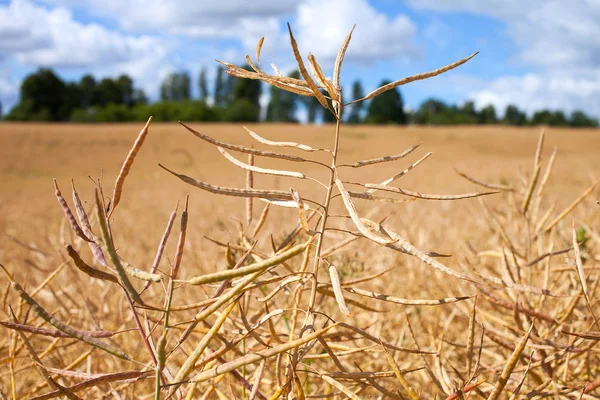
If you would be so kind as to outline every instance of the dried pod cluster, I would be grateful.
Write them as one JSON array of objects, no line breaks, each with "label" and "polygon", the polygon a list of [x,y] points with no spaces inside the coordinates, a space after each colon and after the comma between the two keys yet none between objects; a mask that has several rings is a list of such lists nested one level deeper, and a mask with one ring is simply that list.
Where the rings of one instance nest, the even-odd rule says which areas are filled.
[{"label": "dried pod cluster", "polygon": [[[544,172],[542,166],[544,133],[540,136],[532,174],[516,184],[489,184],[464,173],[459,174],[487,191],[462,194],[427,194],[393,185],[432,155],[428,153],[382,183],[356,182],[351,175],[355,169],[403,160],[419,148],[419,143],[397,154],[342,164],[338,163],[343,107],[370,99],[395,87],[441,74],[469,61],[474,55],[431,72],[411,76],[380,87],[364,97],[343,105],[339,74],[353,33],[349,32],[335,60],[332,78],[328,78],[312,53],[303,61],[290,27],[290,42],[302,79],[284,77],[274,65],[275,75],[266,74],[247,56],[250,71],[222,61],[231,76],[260,80],[288,92],[315,97],[337,120],[332,148],[324,149],[289,141],[273,141],[247,129],[250,136],[270,151],[223,142],[182,123],[184,128],[213,147],[246,175],[246,188],[232,188],[196,180],[159,164],[166,171],[190,185],[215,194],[245,198],[245,224],[239,221],[239,241],[226,243],[209,238],[224,249],[227,269],[192,276],[185,257],[188,224],[196,222],[186,199],[180,219],[177,245],[167,270],[160,269],[179,208],[172,211],[150,268],[136,268],[122,258],[126,244],[116,245],[111,221],[127,176],[149,132],[151,118],[143,128],[125,160],[114,187],[112,201],[107,205],[101,184],[96,188],[93,218],[89,217],[73,185],[74,216],[55,182],[56,197],[75,236],[64,248],[79,277],[109,290],[120,289],[131,318],[119,314],[120,331],[75,329],[83,320],[62,321],[34,297],[63,269],[62,265],[35,291],[21,286],[3,265],[10,287],[19,298],[17,311],[0,324],[11,332],[6,359],[13,398],[21,395],[33,399],[99,397],[134,387],[136,395],[153,390],[154,398],[243,398],[247,399],[364,398],[482,398],[589,398],[600,384],[595,345],[600,339],[595,312],[598,277],[587,261],[592,255],[574,227],[567,231],[561,221],[595,189],[595,183],[558,214],[542,201],[556,155],[554,151]],[[445,255],[420,249],[380,220],[360,216],[355,199],[396,204],[412,201],[450,201],[475,197],[481,198],[484,222],[492,233],[488,249],[472,249],[460,270],[437,261]],[[468,294],[431,295],[421,299],[406,299],[398,293],[381,293],[356,286],[389,278],[392,268],[355,278],[344,278],[337,255],[359,240],[409,255],[452,279],[458,291],[468,288]],[[255,189],[255,174],[275,175],[282,179],[313,181],[324,196],[311,200],[292,187],[288,190]],[[271,206],[297,209],[295,229],[264,236]],[[262,157],[315,165],[329,173],[327,182],[297,171],[259,167]],[[438,333],[430,326],[428,335],[412,326],[424,307],[438,309],[453,309]],[[390,336],[373,327],[373,315],[381,327],[383,307],[404,307],[401,333]],[[23,348],[43,381],[35,387],[19,388],[16,364]],[[549,261],[573,250],[574,260],[568,268],[556,269]],[[103,372],[74,372],[81,362],[91,359]],[[463,342],[444,338],[453,326],[464,326]],[[500,193],[506,201],[494,208],[482,201],[484,196]],[[52,344],[40,355],[31,340],[53,337]],[[70,363],[65,362],[71,347],[89,347]],[[254,224],[255,198],[267,203]],[[89,246],[95,262],[86,261],[81,249],[83,242]],[[52,362],[63,362],[62,368],[51,368],[45,355],[53,353]],[[287,154],[284,149],[302,150],[307,157]],[[314,152],[330,157],[328,164],[316,160]],[[263,38],[256,47],[256,60],[259,65]],[[337,216],[333,211],[335,201],[346,213]],[[556,249],[556,244],[567,239],[568,247]],[[246,162],[230,152],[248,154]],[[260,241],[270,235],[270,244]]]}]

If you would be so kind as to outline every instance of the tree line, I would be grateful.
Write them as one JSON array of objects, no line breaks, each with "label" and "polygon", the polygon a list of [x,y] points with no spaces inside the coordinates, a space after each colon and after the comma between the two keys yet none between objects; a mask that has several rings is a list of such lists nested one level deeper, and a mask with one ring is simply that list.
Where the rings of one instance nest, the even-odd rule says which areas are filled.
[{"label": "tree line", "polygon": [[[235,79],[225,73],[224,67],[218,66],[211,93],[208,86],[206,69],[201,69],[198,78],[198,97],[192,97],[192,79],[188,72],[174,72],[165,77],[160,86],[160,101],[151,103],[143,90],[136,88],[132,78],[124,74],[114,78],[106,77],[99,81],[89,74],[82,77],[79,82],[65,82],[50,69],[42,68],[26,77],[20,86],[20,102],[5,116],[5,120],[22,121],[122,122],[131,121],[145,121],[150,114],[156,121],[259,122],[298,122],[298,109],[303,106],[308,123],[322,122],[326,123],[335,122],[334,116],[323,109],[314,97],[298,96],[274,87],[269,88],[270,99],[265,109],[261,111],[262,84],[257,80]],[[579,110],[566,115],[562,110],[540,110],[529,116],[515,105],[507,106],[502,117],[498,115],[494,106],[490,105],[477,110],[473,101],[467,101],[461,106],[448,104],[437,98],[426,99],[416,110],[407,111],[400,90],[396,89],[384,93],[365,104],[361,102],[347,107],[346,122],[353,124],[411,124],[434,125],[479,124],[503,124],[515,126],[539,125],[579,127],[598,127],[598,121]],[[364,98],[361,81],[355,81],[351,88],[351,99]],[[299,71],[293,71],[289,77],[300,78]],[[390,83],[384,80],[381,85]]]}]

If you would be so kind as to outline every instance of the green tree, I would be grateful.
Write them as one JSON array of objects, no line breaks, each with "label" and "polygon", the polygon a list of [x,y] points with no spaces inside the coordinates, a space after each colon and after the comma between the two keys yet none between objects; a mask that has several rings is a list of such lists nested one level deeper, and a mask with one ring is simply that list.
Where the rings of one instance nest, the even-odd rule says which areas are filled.
[{"label": "green tree", "polygon": [[214,104],[217,106],[224,106],[226,98],[226,82],[225,70],[223,66],[218,66],[215,80],[214,99]]},{"label": "green tree", "polygon": [[[236,82],[233,91],[233,100],[227,107],[229,110],[224,113],[228,121],[250,121],[254,122],[260,120],[260,106],[261,84],[260,80],[241,79]],[[249,103],[252,107],[253,111],[250,110]],[[244,69],[249,69],[249,66],[245,66]]]},{"label": "green tree", "polygon": [[[407,117],[404,111],[404,107],[402,97],[400,92],[396,87],[374,98],[369,104],[367,112],[367,123],[376,124],[407,124]],[[383,86],[391,82],[384,79],[379,86]]]},{"label": "green tree", "polygon": [[134,89],[133,96],[133,104],[136,105],[141,105],[148,104],[149,101],[147,96],[145,92],[141,89]]},{"label": "green tree", "polygon": [[318,113],[320,109],[320,104],[316,98],[312,96],[300,96],[299,100],[306,110],[307,114],[307,122],[310,124],[314,124],[316,121]]},{"label": "green tree", "polygon": [[495,107],[491,104],[489,104],[489,105],[481,109],[479,113],[479,123],[482,124],[496,124],[498,121],[496,114]]},{"label": "green tree", "polygon": [[[359,102],[350,106],[350,113],[348,117],[347,122],[351,124],[357,124],[361,123],[361,112],[364,106],[364,102]],[[352,89],[352,99],[354,100],[359,99],[364,97],[363,89],[360,81],[356,80],[353,84]]]},{"label": "green tree", "polygon": [[441,115],[447,112],[448,106],[442,101],[438,99],[433,98],[429,98],[421,104],[416,114],[415,118],[417,123],[424,124],[441,124]]},{"label": "green tree", "polygon": [[[334,114],[330,111],[324,108],[320,107],[321,114],[323,123],[335,123],[338,121],[337,120]],[[342,104],[344,104],[344,92],[343,90],[341,91],[342,95]],[[334,109],[333,105],[331,101],[327,101],[330,105],[331,109]]]},{"label": "green tree", "polygon": [[563,111],[558,110],[551,113],[551,117],[550,124],[552,126],[568,126],[568,121]]},{"label": "green tree", "polygon": [[478,114],[475,108],[475,105],[473,101],[466,101],[461,108],[460,111],[463,115],[462,114],[462,119],[465,121],[460,123],[476,123],[476,122],[478,118]]},{"label": "green tree", "polygon": [[97,99],[97,83],[94,77],[89,74],[85,74],[81,79],[79,83],[80,98],[80,102],[79,107],[84,108],[88,108],[96,105]]},{"label": "green tree", "polygon": [[96,93],[97,93],[97,99],[96,104],[101,107],[103,107],[111,103],[116,104],[122,104],[122,93],[121,88],[118,83],[114,80],[110,78],[103,78],[98,85]]},{"label": "green tree", "polygon": [[69,98],[72,93],[67,86],[51,69],[42,68],[37,71],[27,76],[23,81],[20,88],[20,101],[11,111],[6,119],[17,120],[56,121],[63,121],[67,119],[70,114],[69,104],[73,100]]},{"label": "green tree", "polygon": [[[270,99],[267,108],[266,117],[266,121],[271,122],[298,122],[295,116],[298,96],[293,93],[280,89],[274,86],[270,86]],[[301,74],[297,70],[288,75],[289,77],[299,79]]]},{"label": "green tree", "polygon": [[189,100],[191,96],[191,82],[189,74],[186,72],[174,72],[165,77],[161,85],[160,91],[161,95],[161,100],[166,101],[180,101]]},{"label": "green tree", "polygon": [[532,125],[550,125],[552,120],[552,112],[548,110],[541,110],[534,113],[531,121]]},{"label": "green tree", "polygon": [[223,119],[229,122],[257,122],[259,119],[259,110],[253,102],[246,98],[239,98],[235,100],[225,109]]},{"label": "green tree", "polygon": [[123,74],[117,78],[116,83],[119,88],[121,94],[121,98],[119,104],[124,104],[131,107],[134,103],[134,86],[132,78],[127,75]]},{"label": "green tree", "polygon": [[573,127],[598,127],[598,120],[587,116],[584,112],[580,110],[575,110],[571,115],[569,121],[569,125]]},{"label": "green tree", "polygon": [[508,105],[506,108],[503,120],[503,124],[518,126],[522,126],[527,124],[527,117],[525,113],[521,111],[514,105]]},{"label": "green tree", "polygon": [[208,92],[206,76],[206,72],[205,68],[201,68],[199,75],[199,92],[200,100],[206,101],[208,98]]},{"label": "green tree", "polygon": [[[252,104],[258,108],[260,108],[260,101],[261,89],[262,89],[260,80],[250,79],[238,79],[234,87],[233,92],[233,100],[245,99],[249,100]],[[248,70],[251,68],[248,65],[241,67]]]}]

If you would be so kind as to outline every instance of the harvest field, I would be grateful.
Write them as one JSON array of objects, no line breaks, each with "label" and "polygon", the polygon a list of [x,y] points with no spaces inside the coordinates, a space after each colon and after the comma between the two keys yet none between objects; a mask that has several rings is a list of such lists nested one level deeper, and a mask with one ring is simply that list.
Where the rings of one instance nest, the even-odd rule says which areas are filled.
[{"label": "harvest field", "polygon": [[[399,153],[422,142],[407,157],[378,165],[341,169],[340,180],[378,183],[405,169],[430,151],[434,154],[392,185],[420,193],[456,194],[490,190],[462,178],[455,170],[502,188],[498,194],[444,202],[404,196],[414,201],[395,204],[354,199],[359,216],[381,222],[425,253],[437,253],[436,260],[477,282],[456,278],[411,256],[359,238],[326,257],[338,270],[349,316],[332,291],[328,267],[319,268],[315,330],[342,321],[313,341],[278,351],[300,337],[304,311],[309,300],[312,281],[299,273],[302,254],[260,276],[258,285],[229,306],[225,304],[194,329],[188,340],[170,354],[189,322],[209,301],[220,282],[194,286],[177,281],[172,301],[164,383],[178,376],[199,381],[171,387],[180,398],[268,398],[288,390],[298,397],[359,398],[461,398],[453,393],[463,388],[471,398],[487,398],[498,389],[502,399],[520,391],[521,398],[599,398],[600,364],[595,344],[600,337],[590,310],[597,309],[600,249],[600,212],[598,187],[587,190],[598,179],[600,138],[597,130],[546,129],[539,164],[534,160],[541,128],[475,127],[396,127],[342,126],[338,164]],[[38,303],[57,319],[79,330],[120,332],[104,340],[144,365],[122,360],[76,337],[59,338],[24,332],[43,366],[35,365],[17,332],[0,326],[0,388],[6,397],[39,398],[52,391],[38,369],[66,388],[104,376],[73,393],[84,398],[111,398],[111,390],[125,398],[149,398],[154,394],[155,369],[123,294],[116,284],[86,276],[74,266],[63,245],[71,244],[89,265],[109,271],[94,260],[86,243],[72,232],[54,193],[53,177],[74,213],[71,178],[98,235],[93,180],[102,177],[105,198],[112,197],[113,185],[128,152],[141,129],[141,124],[103,125],[0,124],[0,262]],[[121,201],[111,218],[112,237],[120,257],[143,271],[149,271],[170,215],[179,201],[178,213],[159,268],[162,282],[152,284],[142,297],[147,304],[163,308],[180,229],[180,215],[189,192],[188,226],[179,274],[181,280],[229,269],[240,260],[256,238],[255,253],[243,265],[273,256],[272,240],[276,247],[299,225],[298,209],[272,206],[259,233],[251,238],[266,203],[254,198],[252,221],[247,229],[246,199],[219,196],[188,185],[156,164],[214,185],[245,188],[246,172],[230,163],[212,145],[197,138],[178,124],[153,124],[125,182]],[[246,126],[269,140],[299,142],[315,148],[331,148],[334,126],[264,125]],[[303,198],[321,202],[326,190],[310,180],[254,174],[254,188],[288,190],[292,186]],[[2,321],[10,321],[9,304],[22,324],[52,329],[11,290],[7,276],[1,275]],[[242,125],[190,124],[195,129],[221,141],[269,149],[251,138]],[[256,166],[297,171],[326,183],[329,171],[319,164],[255,158]],[[152,348],[164,332],[162,312],[137,309]],[[410,305],[360,295],[355,289],[411,300],[447,299],[440,304]],[[213,338],[187,374],[177,375],[203,338]],[[326,231],[325,250],[350,236],[339,230]],[[256,359],[243,359],[235,369],[220,372],[216,367],[259,353]],[[307,351],[292,373],[287,368],[299,348]],[[340,197],[332,199],[333,215],[347,214]],[[338,228],[355,231],[348,218],[333,218]],[[573,248],[574,228],[582,262],[578,270]],[[545,179],[553,148],[557,149],[550,177]],[[327,154],[311,152],[310,156],[329,165]],[[305,243],[310,236],[301,230],[293,245]],[[567,208],[587,189],[586,195],[571,212]],[[218,335],[208,330],[224,318]],[[306,155],[298,149],[286,150],[289,154]],[[246,163],[246,154],[230,152]],[[244,241],[240,240],[239,224],[244,226]],[[381,196],[404,197],[378,190]],[[134,279],[138,291],[146,284]],[[249,335],[248,324],[259,325]],[[131,375],[108,376],[132,370]],[[394,360],[402,373],[396,377]],[[358,191],[365,187],[347,185]]]}]

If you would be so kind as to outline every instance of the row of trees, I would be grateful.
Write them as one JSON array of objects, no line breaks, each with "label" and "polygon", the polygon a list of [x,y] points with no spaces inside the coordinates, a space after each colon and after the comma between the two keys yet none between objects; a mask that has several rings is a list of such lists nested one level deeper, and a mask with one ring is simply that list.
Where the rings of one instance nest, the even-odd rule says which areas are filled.
[{"label": "row of trees", "polygon": [[[304,107],[309,124],[319,121],[327,123],[336,121],[331,113],[325,112],[314,97],[299,96],[271,87],[270,100],[265,110],[261,110],[260,100],[262,92],[261,81],[235,79],[225,73],[225,69],[221,66],[217,69],[212,92],[208,88],[206,70],[202,69],[198,77],[198,98],[192,98],[192,80],[188,72],[173,72],[162,81],[160,88],[160,101],[151,104],[143,91],[135,87],[133,80],[127,75],[121,75],[115,79],[107,78],[98,81],[90,75],[86,75],[78,82],[63,82],[51,69],[41,69],[25,78],[20,87],[20,101],[5,118],[9,120],[45,121],[105,122],[142,121],[152,114],[156,121],[212,121],[253,122],[263,120],[269,122],[297,122],[298,106]],[[538,125],[585,127],[597,127],[599,121],[578,110],[567,116],[563,111],[540,110],[530,117],[513,105],[507,106],[501,119],[492,104],[477,111],[473,102],[469,101],[460,106],[447,104],[438,99],[432,98],[423,102],[417,110],[407,112],[400,91],[396,89],[384,93],[366,104],[358,103],[349,107],[346,113],[347,123],[452,125],[459,124],[504,124],[517,126]],[[355,81],[350,90],[353,99],[365,96],[360,81]],[[296,78],[300,77],[299,71],[293,71],[290,76]]]}]

